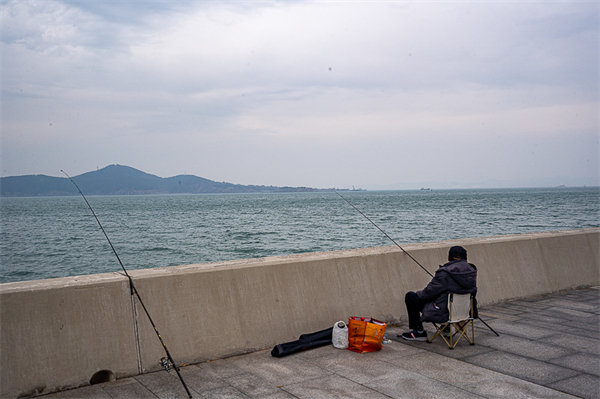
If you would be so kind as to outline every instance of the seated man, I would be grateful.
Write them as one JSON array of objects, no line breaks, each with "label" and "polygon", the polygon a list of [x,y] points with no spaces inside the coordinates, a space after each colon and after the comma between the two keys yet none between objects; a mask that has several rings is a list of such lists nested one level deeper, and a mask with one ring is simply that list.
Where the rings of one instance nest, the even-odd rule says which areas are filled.
[{"label": "seated man", "polygon": [[476,280],[477,276],[477,269],[474,265],[467,262],[467,252],[462,246],[454,246],[449,249],[448,262],[439,267],[430,283],[422,290],[415,293],[411,291],[406,294],[405,299],[409,321],[409,327],[412,331],[401,334],[402,338],[409,340],[427,341],[427,333],[424,329],[422,322],[430,322],[443,323],[449,319],[448,298],[448,293],[465,294],[477,292]]}]

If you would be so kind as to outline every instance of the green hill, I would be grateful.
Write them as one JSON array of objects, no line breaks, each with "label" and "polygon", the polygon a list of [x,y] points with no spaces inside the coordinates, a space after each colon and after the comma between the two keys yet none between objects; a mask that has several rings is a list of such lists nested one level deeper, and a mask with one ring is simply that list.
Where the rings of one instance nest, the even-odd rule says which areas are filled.
[{"label": "green hill", "polygon": [[[154,194],[176,194],[189,193],[193,194],[208,193],[263,193],[286,192],[307,192],[320,190],[304,187],[286,187],[243,185],[221,182],[217,182],[191,175],[180,175],[167,178],[158,177],[127,166],[117,165],[110,165],[102,169],[72,177],[85,195],[131,195]],[[43,175],[28,175],[24,176],[12,176],[0,178],[0,195],[5,197],[40,196],[60,196],[79,195],[78,191],[68,178],[54,177]]]}]

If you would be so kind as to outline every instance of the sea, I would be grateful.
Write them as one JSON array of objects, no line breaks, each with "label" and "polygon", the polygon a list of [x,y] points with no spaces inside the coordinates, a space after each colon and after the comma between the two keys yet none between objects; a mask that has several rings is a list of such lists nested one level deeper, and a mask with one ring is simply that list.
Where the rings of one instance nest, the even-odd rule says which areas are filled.
[{"label": "sea", "polygon": [[121,267],[109,244],[109,240],[127,270],[294,254],[395,245],[369,219],[400,245],[433,241],[595,227],[600,227],[600,187],[561,188],[376,191],[328,191],[297,193],[108,196],[87,196],[88,200],[109,239],[105,235],[82,197],[0,198],[0,283],[122,271]]}]

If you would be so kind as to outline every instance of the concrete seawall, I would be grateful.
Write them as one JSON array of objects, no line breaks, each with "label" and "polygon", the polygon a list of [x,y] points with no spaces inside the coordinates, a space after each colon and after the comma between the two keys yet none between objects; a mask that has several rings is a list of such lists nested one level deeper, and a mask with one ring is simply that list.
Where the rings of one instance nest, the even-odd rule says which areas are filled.
[{"label": "concrete seawall", "polygon": [[[371,316],[394,324],[405,318],[404,296],[407,291],[423,288],[431,278],[396,246],[223,262],[131,271],[135,284],[163,339],[177,362],[189,364],[272,347],[276,344],[296,339],[301,334],[326,328],[351,316]],[[133,301],[127,279],[119,273],[84,276],[4,284],[0,285],[0,397],[15,397],[55,391],[88,384],[95,374],[99,379],[118,378],[159,369],[159,360],[165,353],[138,301]],[[461,244],[468,250],[469,260],[478,266],[478,302],[483,305],[600,283],[600,228],[468,239],[407,245],[402,246],[432,273],[446,260],[448,247]]]}]

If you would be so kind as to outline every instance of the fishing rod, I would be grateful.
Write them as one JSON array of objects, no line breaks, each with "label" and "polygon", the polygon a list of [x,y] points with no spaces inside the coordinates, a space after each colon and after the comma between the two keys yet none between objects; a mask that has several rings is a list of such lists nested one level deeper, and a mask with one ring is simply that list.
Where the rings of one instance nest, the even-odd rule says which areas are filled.
[{"label": "fishing rod", "polygon": [[156,327],[135,286],[131,277],[128,273],[101,223],[87,199],[79,187],[69,175],[63,170],[61,170],[75,186],[85,201],[101,229],[126,276],[128,278],[131,292],[132,295],[136,295],[154,330],[167,355],[167,359],[162,358],[160,364],[169,372],[169,362],[175,370],[190,399],[192,396],[187,386],[184,381],[179,369],[176,364]]},{"label": "fishing rod", "polygon": [[[338,192],[334,189],[330,189],[334,192],[350,205],[370,222],[378,229],[397,246],[407,255],[423,269],[429,276],[433,277],[433,275],[405,250],[392,238],[382,229],[361,211],[349,201]],[[477,317],[484,325],[498,336],[500,335],[488,325],[485,321],[478,317]]]}]

